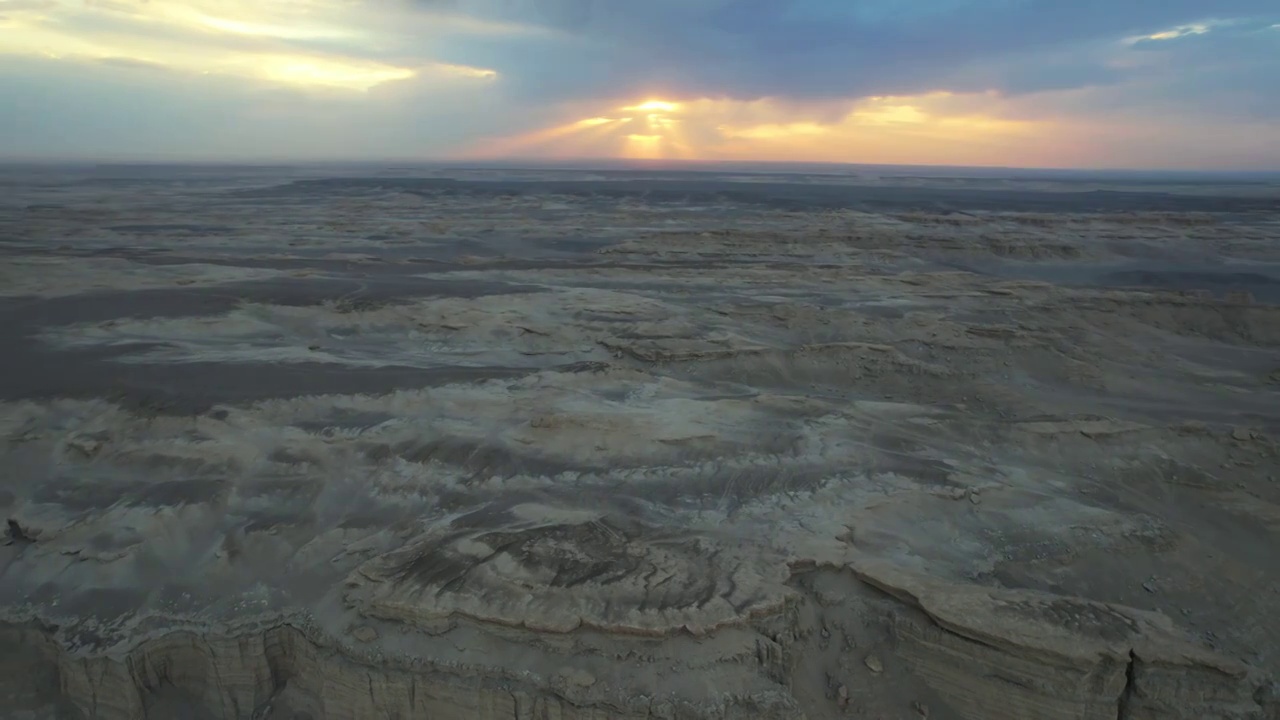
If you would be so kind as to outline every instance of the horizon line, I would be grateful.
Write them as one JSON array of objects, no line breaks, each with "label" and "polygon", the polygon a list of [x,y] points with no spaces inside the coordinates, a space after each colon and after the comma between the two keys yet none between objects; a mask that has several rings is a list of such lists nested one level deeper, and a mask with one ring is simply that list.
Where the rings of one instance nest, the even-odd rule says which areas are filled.
[{"label": "horizon line", "polygon": [[0,157],[0,166],[54,167],[83,166],[112,167],[181,167],[298,168],[332,166],[368,166],[395,167],[430,166],[443,169],[493,168],[514,170],[527,169],[553,170],[558,168],[577,170],[692,168],[700,166],[775,167],[955,170],[1091,173],[1154,173],[1167,174],[1280,176],[1280,168],[1224,167],[1220,166],[1194,167],[958,165],[919,163],[869,163],[803,160],[737,160],[658,158],[383,158],[258,158],[96,157]]}]

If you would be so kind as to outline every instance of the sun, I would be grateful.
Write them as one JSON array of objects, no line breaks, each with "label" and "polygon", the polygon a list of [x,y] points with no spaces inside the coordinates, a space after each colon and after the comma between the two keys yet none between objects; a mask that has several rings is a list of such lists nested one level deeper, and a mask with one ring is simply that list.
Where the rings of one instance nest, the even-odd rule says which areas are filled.
[{"label": "sun", "polygon": [[498,157],[529,153],[546,156],[590,155],[600,152],[625,158],[649,160],[692,157],[692,149],[682,133],[681,115],[684,109],[680,102],[651,98],[632,104],[615,107],[614,112],[582,119],[492,143],[479,154],[483,156]]},{"label": "sun", "polygon": [[624,111],[641,112],[652,112],[673,113],[679,111],[681,107],[679,103],[659,100],[648,100],[637,105],[627,106],[619,109]]}]

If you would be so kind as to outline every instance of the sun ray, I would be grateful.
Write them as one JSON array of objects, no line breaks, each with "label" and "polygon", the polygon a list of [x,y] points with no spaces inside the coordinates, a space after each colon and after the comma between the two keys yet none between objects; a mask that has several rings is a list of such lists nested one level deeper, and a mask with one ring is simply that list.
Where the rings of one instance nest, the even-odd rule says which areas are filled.
[{"label": "sun ray", "polygon": [[580,140],[589,140],[599,135],[608,133],[613,125],[619,126],[628,122],[630,118],[621,118],[593,117],[492,142],[476,153],[480,157],[494,157],[517,156],[522,153],[572,138]]},{"label": "sun ray", "polygon": [[661,146],[663,138],[661,135],[633,133],[625,136],[621,156],[631,159],[658,159],[662,157]]},{"label": "sun ray", "polygon": [[697,154],[678,120],[671,120],[664,128],[664,132],[667,141],[666,145],[670,152],[670,156],[676,159],[693,159]]}]

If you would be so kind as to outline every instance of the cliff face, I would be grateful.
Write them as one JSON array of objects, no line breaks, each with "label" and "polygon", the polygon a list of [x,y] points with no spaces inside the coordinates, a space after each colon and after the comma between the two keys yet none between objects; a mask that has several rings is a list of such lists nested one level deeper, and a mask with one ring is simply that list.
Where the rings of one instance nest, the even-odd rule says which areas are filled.
[{"label": "cliff face", "polygon": [[1042,718],[1046,720],[1136,720],[1148,718],[1230,718],[1234,720],[1264,720],[1280,710],[1268,697],[1270,682],[1244,665],[1190,644],[1164,615],[1058,595],[964,586],[911,575],[875,561],[857,565],[853,571],[861,580],[924,613],[926,620],[904,614],[896,615],[893,624],[897,651],[907,666],[967,720]]},{"label": "cliff face", "polygon": [[[773,698],[759,696],[715,707],[637,697],[591,706],[578,706],[551,687],[462,673],[431,672],[412,668],[398,668],[349,657],[337,649],[316,644],[301,630],[286,626],[232,636],[175,632],[144,643],[122,657],[77,657],[59,647],[47,631],[11,627],[0,630],[0,646],[12,660],[2,684],[10,697],[6,712],[15,713],[24,704],[31,716],[125,720],[187,718],[263,719],[336,718],[410,718],[530,720],[548,718],[568,720],[648,719],[698,717],[731,718],[800,718],[793,702],[782,693]],[[550,681],[571,695],[594,682],[588,674],[563,673]]]},{"label": "cliff face", "polygon": [[[358,646],[333,644],[311,628],[283,625],[225,633],[174,631],[144,642],[120,656],[68,651],[53,629],[11,626],[0,629],[9,710],[26,707],[30,717],[138,719],[399,718],[537,720],[801,719],[844,715],[853,707],[872,712],[910,706],[930,716],[966,720],[1200,720],[1273,720],[1280,715],[1273,684],[1247,667],[1188,644],[1162,615],[1059,596],[959,586],[913,575],[873,561],[842,569],[827,567],[802,570],[791,579],[794,595],[785,611],[753,625],[757,650],[710,667],[668,656],[672,675],[653,657],[625,651],[611,658],[564,657],[577,665],[519,678],[496,667],[448,668],[390,660],[375,648],[382,641],[368,625],[356,631]],[[676,698],[682,673],[699,673],[706,686],[702,701]],[[706,634],[698,644],[732,644],[739,629]],[[628,690],[637,679],[672,692],[666,698]],[[761,681],[752,692],[720,692],[741,685],[747,675]],[[613,685],[584,668],[631,676]],[[588,640],[575,649],[594,655]],[[612,647],[620,652],[628,641],[617,638]]]}]

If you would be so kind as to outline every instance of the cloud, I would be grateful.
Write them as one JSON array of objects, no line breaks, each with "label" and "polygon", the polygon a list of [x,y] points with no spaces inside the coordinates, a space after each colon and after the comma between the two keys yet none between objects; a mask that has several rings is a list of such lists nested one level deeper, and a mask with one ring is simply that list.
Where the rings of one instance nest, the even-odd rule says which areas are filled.
[{"label": "cloud", "polygon": [[507,153],[550,157],[606,155],[1000,164],[1178,165],[1187,161],[1280,165],[1280,95],[1271,90],[1280,71],[1280,8],[1266,0],[533,0],[0,0],[0,154],[113,153],[195,157],[420,157]]},{"label": "cloud", "polygon": [[[839,103],[796,103],[780,100],[739,101],[726,99],[679,102],[655,100],[609,108],[610,112],[474,146],[467,157],[517,157],[551,159],[582,157],[608,157],[743,160],[749,159],[894,163],[938,163],[971,164],[979,157],[1010,156],[1025,149],[1045,122],[1004,120],[985,111],[983,98],[957,97],[945,92],[911,97],[884,96]],[[990,107],[993,97],[987,96],[984,104]]]},{"label": "cloud", "polygon": [[109,57],[93,58],[96,62],[103,65],[121,68],[151,71],[167,71],[171,68],[163,64],[129,57]]},{"label": "cloud", "polygon": [[[1074,50],[1195,25],[1207,17],[1274,17],[1278,13],[1273,0],[1074,0],[916,0],[657,0],[641,3],[606,0],[421,0],[422,6],[471,12],[478,16],[552,28],[575,39],[572,52],[541,55],[539,46],[513,43],[493,52],[495,66],[512,68],[511,86],[533,88],[543,97],[591,97],[611,90],[639,94],[660,90],[670,95],[735,97],[851,97],[943,89],[953,75],[969,73],[973,67],[1045,54],[1058,54],[1059,61],[1036,72],[1033,66],[1014,77],[990,76],[991,90],[1029,92],[1112,80],[1105,68],[1092,63],[1075,69],[1066,58]],[[517,57],[539,61],[519,63]]]},{"label": "cloud", "polygon": [[1280,121],[1280,94],[1268,90],[1280,72],[1280,33],[1271,32],[1265,22],[1241,19],[1236,21],[1207,23],[1197,29],[1177,28],[1156,34],[1165,36],[1159,40],[1143,39],[1114,54],[1112,62],[1117,66],[1122,81],[1110,87],[1094,87],[1088,91],[1041,99],[1043,112],[1089,117],[1117,115],[1146,119],[1156,124],[1177,120],[1218,123],[1224,127],[1236,121]]},{"label": "cloud", "polygon": [[428,159],[445,156],[478,135],[506,135],[549,118],[537,111],[517,112],[481,83],[438,82],[424,76],[376,87],[366,92],[317,92],[296,85],[248,83],[234,76],[199,76],[158,68],[143,72],[133,62],[112,60],[81,64],[44,58],[25,58],[0,65],[0,158],[35,159],[281,161],[287,160]]},{"label": "cloud", "polygon": [[82,5],[24,3],[26,13],[10,16],[0,55],[59,58],[70,61],[127,63],[164,67],[192,74],[245,77],[270,84],[363,91],[380,85],[421,76],[443,79],[491,80],[498,75],[494,70],[420,52],[386,53],[386,46],[395,39],[383,14],[356,13],[354,5],[336,0],[294,0],[290,2],[258,3],[241,0],[95,0]]},{"label": "cloud", "polygon": [[[1280,13],[1272,0],[1078,0],[919,0],[690,0],[686,2],[618,3],[592,0],[512,1],[457,0],[450,7],[515,22],[541,24],[572,39],[547,49],[508,44],[485,60],[510,71],[502,87],[523,101],[558,99],[573,109],[562,124],[571,125],[581,99],[607,98],[576,117],[599,114],[620,100],[645,96],[687,100],[712,97],[750,108],[753,100],[770,100],[790,117],[739,124],[729,145],[714,133],[701,135],[704,155],[733,148],[763,156],[786,152],[846,159],[881,157],[876,147],[893,147],[899,162],[918,162],[922,156],[881,133],[883,145],[867,146],[868,127],[848,122],[858,102],[886,96],[932,98],[931,127],[998,164],[1091,162],[1096,164],[1174,166],[1187,156],[1206,163],[1220,150],[1224,162],[1280,166],[1277,132],[1265,122],[1280,119],[1280,95],[1269,89],[1280,74],[1280,34],[1271,29]],[[817,118],[800,105],[816,103],[843,109]],[[923,154],[952,161],[965,154],[935,146]],[[967,104],[990,122],[966,125],[958,119],[975,117]],[[541,60],[518,66],[506,58],[517,54]],[[569,147],[563,137],[546,149],[553,154]],[[1022,142],[1027,126],[1039,133],[1035,142]],[[650,141],[645,150],[656,153],[664,145]],[[976,127],[1001,128],[982,136]],[[822,137],[824,146],[800,141]]]}]

